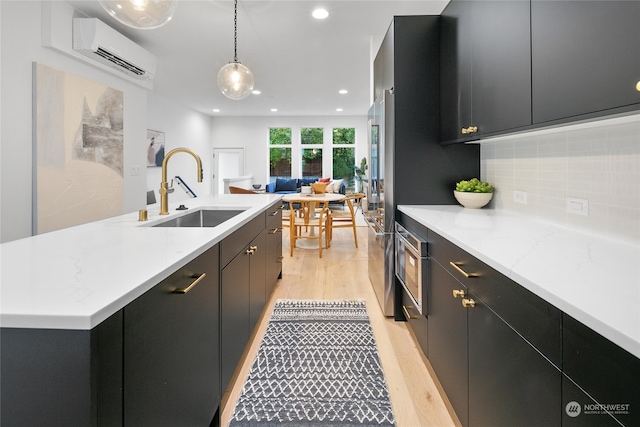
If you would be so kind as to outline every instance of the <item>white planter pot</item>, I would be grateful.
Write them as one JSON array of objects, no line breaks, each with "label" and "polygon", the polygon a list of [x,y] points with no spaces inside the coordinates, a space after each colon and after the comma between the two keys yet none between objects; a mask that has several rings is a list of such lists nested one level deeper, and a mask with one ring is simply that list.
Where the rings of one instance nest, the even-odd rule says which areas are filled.
[{"label": "white planter pot", "polygon": [[460,204],[466,208],[478,209],[488,204],[492,198],[493,193],[483,193],[463,192],[455,191],[454,189],[454,195],[456,199]]}]

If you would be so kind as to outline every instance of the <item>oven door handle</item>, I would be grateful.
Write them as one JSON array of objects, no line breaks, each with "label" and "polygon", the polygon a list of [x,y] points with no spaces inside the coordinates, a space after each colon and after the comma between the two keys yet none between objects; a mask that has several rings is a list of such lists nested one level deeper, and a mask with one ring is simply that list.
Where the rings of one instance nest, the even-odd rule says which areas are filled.
[{"label": "oven door handle", "polygon": [[410,253],[413,257],[414,258],[418,261],[422,258],[417,249],[408,241],[400,234],[396,232],[396,238],[400,240],[404,247],[406,252]]}]

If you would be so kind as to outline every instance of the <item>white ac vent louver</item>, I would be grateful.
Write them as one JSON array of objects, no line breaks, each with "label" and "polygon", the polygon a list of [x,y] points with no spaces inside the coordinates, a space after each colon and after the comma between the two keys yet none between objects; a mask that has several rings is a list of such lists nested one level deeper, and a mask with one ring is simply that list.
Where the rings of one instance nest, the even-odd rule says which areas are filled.
[{"label": "white ac vent louver", "polygon": [[73,49],[77,52],[137,79],[152,81],[156,70],[157,60],[155,56],[101,21],[95,18],[73,18]]}]

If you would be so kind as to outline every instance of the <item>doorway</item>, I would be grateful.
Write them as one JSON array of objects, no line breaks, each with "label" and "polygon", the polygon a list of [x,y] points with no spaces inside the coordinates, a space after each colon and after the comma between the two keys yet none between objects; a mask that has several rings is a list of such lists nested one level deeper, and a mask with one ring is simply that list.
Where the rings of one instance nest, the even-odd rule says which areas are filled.
[{"label": "doorway", "polygon": [[224,178],[233,178],[245,175],[244,174],[244,148],[213,148],[213,195],[224,194]]}]

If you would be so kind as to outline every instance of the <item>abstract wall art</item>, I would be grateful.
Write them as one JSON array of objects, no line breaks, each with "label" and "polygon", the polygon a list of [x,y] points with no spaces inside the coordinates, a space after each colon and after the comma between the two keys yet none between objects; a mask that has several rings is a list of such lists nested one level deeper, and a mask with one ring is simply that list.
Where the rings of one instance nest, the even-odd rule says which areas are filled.
[{"label": "abstract wall art", "polygon": [[33,234],[38,234],[123,214],[124,204],[124,155],[123,132],[124,127],[123,92],[73,74],[38,63],[33,63],[34,185]]}]

